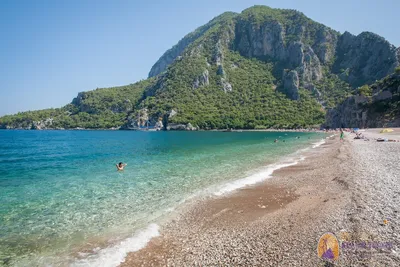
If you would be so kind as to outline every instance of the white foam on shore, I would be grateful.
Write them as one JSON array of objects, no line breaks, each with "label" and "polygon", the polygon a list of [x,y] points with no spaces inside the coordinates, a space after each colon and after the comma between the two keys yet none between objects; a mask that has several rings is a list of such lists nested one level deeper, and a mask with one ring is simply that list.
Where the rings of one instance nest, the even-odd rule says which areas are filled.
[{"label": "white foam on shore", "polygon": [[[136,234],[129,238],[123,240],[116,245],[101,249],[99,249],[93,254],[82,259],[77,260],[70,266],[83,267],[99,266],[110,267],[117,266],[124,262],[126,257],[129,252],[134,252],[146,247],[147,243],[153,238],[159,236],[159,226],[153,223],[143,230],[136,232]],[[217,188],[214,187],[203,190],[191,195],[180,201],[179,205],[184,204],[186,201],[199,196],[211,195],[220,196],[230,193],[241,188],[259,183],[272,177],[273,172],[280,169],[296,165],[306,158],[300,154],[310,149],[310,146],[297,151],[289,158],[267,166],[260,171],[247,177],[224,184]],[[325,143],[325,140],[322,140],[312,144],[312,148],[316,148]],[[168,213],[174,211],[176,207],[171,207],[164,210]]]},{"label": "white foam on shore", "polygon": [[108,267],[112,267],[120,265],[120,263],[124,262],[126,257],[129,252],[137,251],[145,247],[150,240],[154,237],[159,236],[159,226],[153,223],[146,228],[142,230],[137,232],[133,236],[122,241],[116,245],[98,250],[95,254],[89,256],[83,259],[80,259],[74,262],[71,266],[82,267],[97,266]]},{"label": "white foam on shore", "polygon": [[333,134],[329,136],[324,139],[328,139],[331,138],[335,136],[335,134]]},{"label": "white foam on shore", "polygon": [[244,187],[258,183],[259,183],[269,178],[270,178],[274,171],[278,170],[279,169],[291,166],[298,164],[299,162],[305,159],[305,157],[300,157],[302,158],[294,159],[291,161],[283,163],[278,163],[270,165],[265,169],[259,172],[242,179],[236,180],[225,185],[214,193],[214,195],[219,196],[223,195]]},{"label": "white foam on shore", "polygon": [[[224,185],[212,193],[216,196],[221,196],[241,188],[261,182],[271,177],[274,171],[283,168],[295,165],[306,158],[300,154],[300,157],[290,159],[283,162],[282,161],[268,166],[263,170],[244,178],[237,180],[231,182]],[[323,138],[321,140],[312,144],[312,149],[316,148],[327,142]],[[308,151],[311,148],[309,147],[298,150],[295,154],[296,154]],[[333,137],[334,135],[329,136]]]},{"label": "white foam on shore", "polygon": [[319,142],[313,143],[313,144],[312,148],[316,148],[320,146],[326,142],[324,139],[320,140]]}]

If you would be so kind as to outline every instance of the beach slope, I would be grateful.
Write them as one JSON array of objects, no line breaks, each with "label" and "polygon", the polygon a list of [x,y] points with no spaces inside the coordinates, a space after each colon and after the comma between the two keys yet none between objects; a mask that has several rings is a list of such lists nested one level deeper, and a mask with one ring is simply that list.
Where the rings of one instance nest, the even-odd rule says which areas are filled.
[{"label": "beach slope", "polygon": [[[317,247],[320,236],[328,232],[334,234],[340,242],[340,254],[336,264],[340,266],[400,266],[399,218],[398,211],[400,207],[400,166],[400,143],[389,142],[381,143],[372,140],[377,134],[377,130],[369,130],[364,133],[372,141],[354,140],[352,135],[346,134],[345,142],[341,143],[337,136],[328,139],[325,144],[305,152],[306,159],[298,164],[275,171],[272,178],[262,183],[236,191],[228,195],[190,204],[178,211],[175,219],[162,226],[161,236],[151,240],[147,247],[137,252],[130,253],[121,266],[309,266],[328,266],[317,254]],[[389,138],[398,138],[399,129],[394,131]]]}]

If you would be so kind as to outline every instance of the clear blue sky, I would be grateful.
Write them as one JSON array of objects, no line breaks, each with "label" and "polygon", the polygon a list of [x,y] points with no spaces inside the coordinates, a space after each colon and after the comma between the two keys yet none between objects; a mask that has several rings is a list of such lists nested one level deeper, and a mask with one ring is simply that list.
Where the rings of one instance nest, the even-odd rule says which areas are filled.
[{"label": "clear blue sky", "polygon": [[0,115],[9,114],[21,111],[63,106],[68,103],[80,92],[97,88],[128,84],[146,78],[151,67],[164,52],[176,43],[186,34],[227,10],[239,12],[248,7],[258,4],[279,8],[297,9],[313,19],[341,32],[347,30],[354,34],[358,34],[363,31],[371,31],[381,35],[396,46],[400,46],[399,14],[400,0],[331,0],[266,0],[262,1],[250,0],[144,0],[113,0],[0,0]]}]

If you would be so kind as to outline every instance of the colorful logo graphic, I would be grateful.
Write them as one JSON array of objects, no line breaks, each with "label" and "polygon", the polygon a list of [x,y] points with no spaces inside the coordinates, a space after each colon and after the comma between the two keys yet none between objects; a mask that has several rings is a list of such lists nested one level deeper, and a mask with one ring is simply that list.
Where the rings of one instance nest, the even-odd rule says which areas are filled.
[{"label": "colorful logo graphic", "polygon": [[334,234],[330,233],[326,233],[320,237],[317,250],[318,252],[318,257],[324,260],[332,261],[336,261],[339,257],[339,244],[338,240]]}]

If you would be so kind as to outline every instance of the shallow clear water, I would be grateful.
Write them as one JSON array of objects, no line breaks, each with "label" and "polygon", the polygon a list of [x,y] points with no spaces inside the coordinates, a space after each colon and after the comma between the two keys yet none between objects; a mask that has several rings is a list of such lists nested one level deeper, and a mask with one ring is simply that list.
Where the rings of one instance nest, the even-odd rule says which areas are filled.
[{"label": "shallow clear water", "polygon": [[[130,236],[137,230],[148,226],[187,198],[206,189],[214,188],[232,181],[250,176],[265,166],[278,160],[302,148],[309,147],[324,135],[313,133],[228,132],[158,132],[106,131],[10,131],[2,130],[0,137],[0,264],[23,265],[34,262],[39,265],[43,265],[77,257],[79,251],[92,251],[94,244],[107,245]],[[115,164],[121,161],[128,164],[123,172],[117,172]],[[274,143],[273,140],[280,137],[284,142]]]}]

